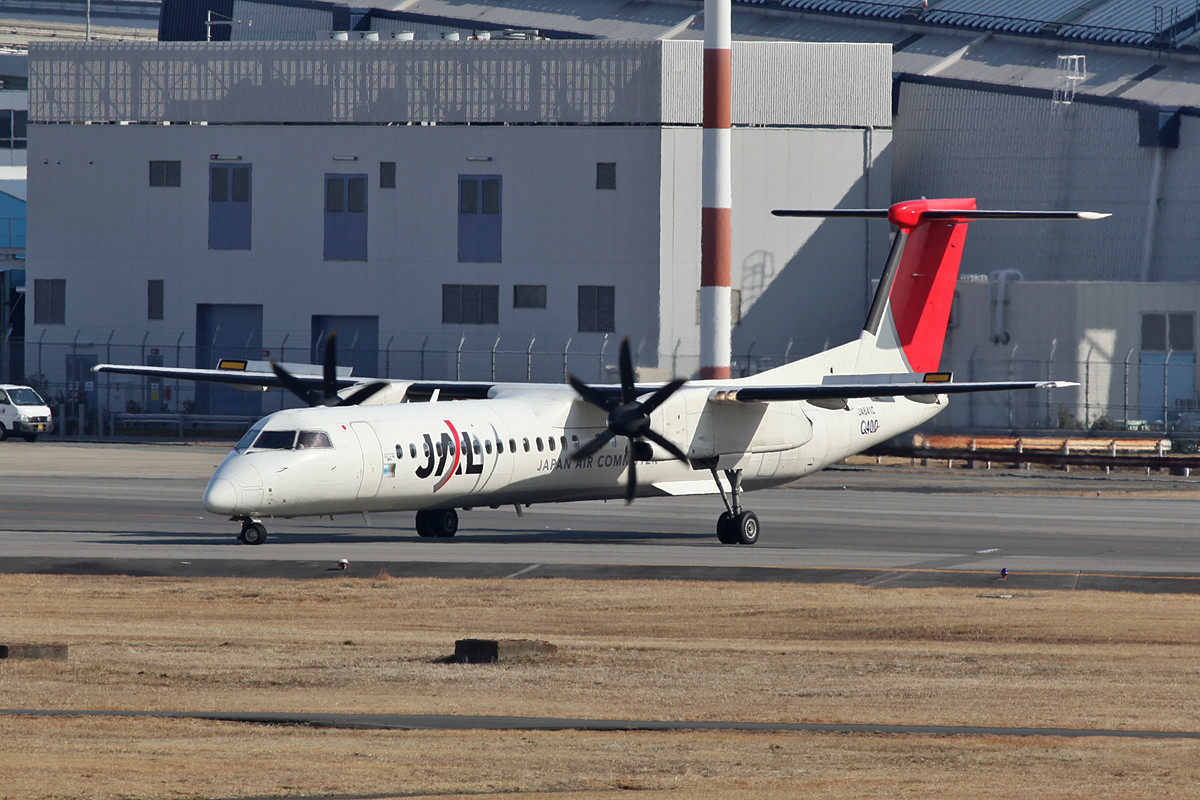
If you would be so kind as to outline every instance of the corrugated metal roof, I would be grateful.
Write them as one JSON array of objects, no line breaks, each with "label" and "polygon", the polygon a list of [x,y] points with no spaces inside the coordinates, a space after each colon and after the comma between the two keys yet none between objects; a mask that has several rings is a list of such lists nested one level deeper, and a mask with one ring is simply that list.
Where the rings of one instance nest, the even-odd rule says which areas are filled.
[{"label": "corrugated metal roof", "polygon": [[945,0],[936,4],[920,17],[921,22],[971,27],[1014,33],[1035,34],[1047,24],[1055,21],[1079,7],[1081,0]]},{"label": "corrugated metal roof", "polygon": [[782,0],[781,6],[798,10],[845,14],[864,17],[894,19],[913,12],[921,7],[921,0]]},{"label": "corrugated metal roof", "polygon": [[1099,41],[1130,44],[1152,44],[1164,37],[1168,41],[1174,38],[1186,35],[1196,29],[1197,15],[1200,10],[1195,0],[1112,0],[1082,17],[1077,24],[1064,29],[1060,34],[1065,37],[1082,38]]},{"label": "corrugated metal roof", "polygon": [[328,38],[328,33],[334,29],[333,12],[327,8],[263,3],[252,0],[234,0],[231,14],[233,21],[228,27],[228,41],[311,41]]},{"label": "corrugated metal roof", "polygon": [[469,25],[472,21],[502,27],[577,31],[606,38],[643,40],[660,38],[665,32],[686,24],[702,10],[702,6],[659,2],[618,2],[598,4],[592,0],[528,0],[496,4],[480,0],[418,0],[403,7],[403,13],[427,15],[461,20]]}]

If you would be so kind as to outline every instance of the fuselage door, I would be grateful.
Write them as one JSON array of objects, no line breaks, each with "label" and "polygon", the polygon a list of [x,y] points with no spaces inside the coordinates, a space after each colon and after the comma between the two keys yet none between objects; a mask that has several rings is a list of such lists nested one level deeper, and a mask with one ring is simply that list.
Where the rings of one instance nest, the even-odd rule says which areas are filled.
[{"label": "fuselage door", "polygon": [[365,422],[351,422],[351,428],[359,442],[362,460],[361,482],[357,497],[362,498],[371,498],[376,496],[381,485],[383,466],[383,458],[380,440],[371,425]]}]

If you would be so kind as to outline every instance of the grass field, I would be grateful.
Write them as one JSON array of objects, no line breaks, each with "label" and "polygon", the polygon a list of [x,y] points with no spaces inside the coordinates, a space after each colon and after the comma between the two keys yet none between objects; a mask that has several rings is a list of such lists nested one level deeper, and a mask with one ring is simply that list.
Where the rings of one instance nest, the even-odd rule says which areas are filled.
[{"label": "grass field", "polygon": [[[573,717],[1019,726],[1200,731],[1199,601],[1189,596],[1014,591],[1011,599],[983,598],[966,589],[896,590],[837,585],[525,580],[400,580],[383,575],[316,582],[0,575],[0,642],[70,642],[68,662],[0,660],[0,708],[492,714]],[[0,798],[471,797],[527,793],[563,797],[609,797],[634,791],[644,797],[1192,797],[1200,783],[1200,742],[1091,737],[1086,739],[752,733],[365,732],[160,719],[2,717]],[[456,638],[545,638],[560,647],[556,656],[492,665],[447,664]]]}]

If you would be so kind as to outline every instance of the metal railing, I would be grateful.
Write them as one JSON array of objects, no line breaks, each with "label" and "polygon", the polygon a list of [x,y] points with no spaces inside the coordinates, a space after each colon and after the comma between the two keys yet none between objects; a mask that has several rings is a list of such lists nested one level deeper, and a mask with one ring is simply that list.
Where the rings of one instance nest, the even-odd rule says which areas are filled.
[{"label": "metal railing", "polygon": [[[1113,358],[1092,347],[1080,359],[1060,357],[1053,347],[1030,359],[1021,347],[978,346],[964,359],[947,357],[942,364],[954,370],[956,380],[1066,380],[1079,382],[1079,387],[1053,390],[999,392],[956,396],[928,428],[939,430],[1136,430],[1200,435],[1200,402],[1194,352],[1139,353],[1129,349]],[[0,331],[0,348],[24,348],[23,375],[0,359],[0,381],[32,384],[59,409],[63,435],[110,432],[118,414],[191,415],[207,412],[251,418],[297,404],[285,392],[228,392],[223,402],[212,405],[210,386],[90,372],[95,363],[154,364],[171,367],[215,366],[217,358],[316,364],[308,334],[258,334],[230,348],[211,343],[199,351],[212,363],[197,364],[197,349],[182,332],[166,337],[149,333],[65,331],[58,336],[44,328],[36,340],[23,341]],[[547,336],[522,337],[456,333],[451,336],[395,334],[370,347],[345,334],[339,341],[340,364],[355,366],[353,375],[401,380],[442,380],[563,383],[568,372],[589,383],[615,383],[619,338],[616,334],[581,334],[557,339]],[[640,371],[639,380],[647,382],[693,376],[700,359],[681,342],[663,343],[633,339],[634,363],[650,366]],[[732,358],[734,376],[754,374],[795,360],[817,348],[787,342],[751,343],[737,346]]]}]

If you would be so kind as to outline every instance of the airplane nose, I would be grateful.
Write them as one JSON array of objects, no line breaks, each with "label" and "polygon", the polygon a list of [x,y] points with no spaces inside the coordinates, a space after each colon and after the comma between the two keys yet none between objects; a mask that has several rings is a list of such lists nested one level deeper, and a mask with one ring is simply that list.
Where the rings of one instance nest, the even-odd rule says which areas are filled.
[{"label": "airplane nose", "polygon": [[203,505],[210,513],[229,515],[234,514],[238,506],[239,496],[238,490],[230,481],[220,478],[214,478],[210,482],[203,496]]}]

